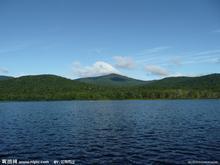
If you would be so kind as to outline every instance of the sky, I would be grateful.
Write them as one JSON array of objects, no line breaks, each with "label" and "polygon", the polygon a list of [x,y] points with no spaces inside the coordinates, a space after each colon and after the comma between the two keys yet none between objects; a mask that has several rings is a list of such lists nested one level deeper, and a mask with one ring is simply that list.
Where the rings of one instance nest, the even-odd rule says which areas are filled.
[{"label": "sky", "polygon": [[147,0],[39,0],[21,0],[17,1],[9,0],[0,0],[0,75],[16,76],[43,74],[54,74],[73,79],[81,77],[87,77],[98,76],[113,73],[117,73],[138,79],[147,80],[158,79],[173,76],[198,76],[213,73],[220,73],[220,1],[218,0]]}]

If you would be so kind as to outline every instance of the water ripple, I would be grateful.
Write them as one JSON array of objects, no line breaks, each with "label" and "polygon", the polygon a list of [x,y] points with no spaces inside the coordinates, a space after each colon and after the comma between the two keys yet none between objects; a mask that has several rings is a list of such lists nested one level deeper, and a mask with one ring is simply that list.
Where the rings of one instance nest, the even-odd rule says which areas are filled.
[{"label": "water ripple", "polygon": [[185,164],[189,161],[194,160],[212,160],[219,161],[220,155],[220,104],[219,100],[203,100],[199,101],[185,100],[177,101],[78,101],[44,102],[0,102],[0,158],[35,159],[49,160],[60,159],[74,159],[79,164],[163,164]]}]

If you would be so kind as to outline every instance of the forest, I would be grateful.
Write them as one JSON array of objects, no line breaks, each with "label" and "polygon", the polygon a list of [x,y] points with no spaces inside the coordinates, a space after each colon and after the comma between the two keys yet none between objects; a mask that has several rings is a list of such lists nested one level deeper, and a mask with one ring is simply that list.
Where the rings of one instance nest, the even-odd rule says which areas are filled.
[{"label": "forest", "polygon": [[24,76],[16,78],[3,76],[0,77],[0,100],[4,101],[17,100],[65,100],[112,100],[135,99],[205,99],[220,98],[220,74],[213,74],[197,77],[170,77],[159,80],[149,81],[142,81],[115,74],[108,75],[97,77],[85,78],[73,80],[54,75],[46,75]]}]

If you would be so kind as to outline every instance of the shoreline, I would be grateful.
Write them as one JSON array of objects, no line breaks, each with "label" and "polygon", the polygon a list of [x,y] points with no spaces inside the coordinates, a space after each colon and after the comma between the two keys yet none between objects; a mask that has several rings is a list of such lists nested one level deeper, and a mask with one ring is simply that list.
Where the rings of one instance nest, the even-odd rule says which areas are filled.
[{"label": "shoreline", "polygon": [[7,102],[54,102],[61,101],[59,102],[75,101],[92,101],[90,102],[107,101],[105,102],[110,101],[159,101],[157,100],[162,101],[179,101],[183,100],[181,101],[190,100],[196,101],[207,100],[220,100],[220,98],[177,98],[171,99],[173,98],[165,99],[161,99],[157,98],[159,99],[68,99],[70,100],[66,99],[62,99],[54,100],[53,99],[49,100],[0,100],[0,103]]}]

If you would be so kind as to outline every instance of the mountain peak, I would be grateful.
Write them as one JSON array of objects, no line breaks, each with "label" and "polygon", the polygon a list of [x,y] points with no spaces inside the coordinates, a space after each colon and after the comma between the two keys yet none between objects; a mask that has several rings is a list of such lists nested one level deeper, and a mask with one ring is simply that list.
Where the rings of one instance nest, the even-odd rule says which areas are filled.
[{"label": "mountain peak", "polygon": [[124,85],[133,86],[138,85],[146,83],[145,81],[138,80],[131,78],[129,78],[129,77],[114,73],[109,74],[95,77],[90,77],[77,79],[77,81],[79,81],[81,82],[93,84],[107,86],[126,86]]}]

